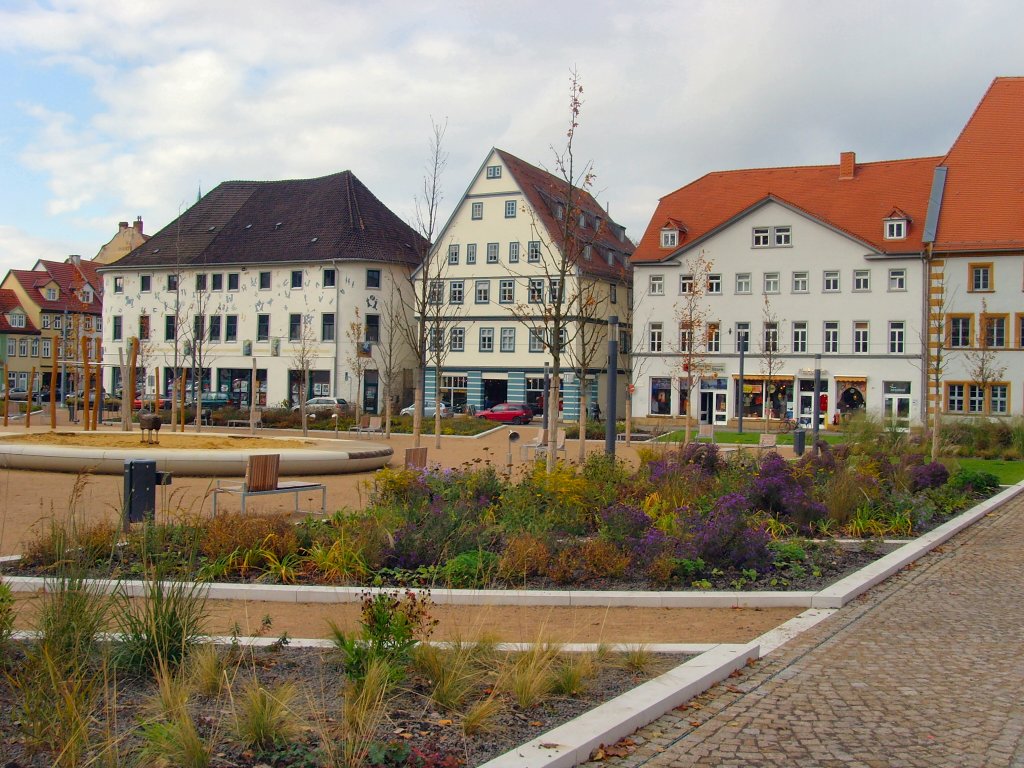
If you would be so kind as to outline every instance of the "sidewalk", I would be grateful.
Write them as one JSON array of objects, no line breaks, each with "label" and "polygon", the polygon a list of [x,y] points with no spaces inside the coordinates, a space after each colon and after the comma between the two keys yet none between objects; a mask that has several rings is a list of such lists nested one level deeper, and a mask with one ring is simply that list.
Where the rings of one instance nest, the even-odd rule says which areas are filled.
[{"label": "sidewalk", "polygon": [[632,739],[640,745],[631,755],[586,766],[714,767],[796,766],[1024,766],[1024,659],[1021,646],[1024,639],[1024,495],[1020,495],[917,563],[735,677],[637,732]]}]

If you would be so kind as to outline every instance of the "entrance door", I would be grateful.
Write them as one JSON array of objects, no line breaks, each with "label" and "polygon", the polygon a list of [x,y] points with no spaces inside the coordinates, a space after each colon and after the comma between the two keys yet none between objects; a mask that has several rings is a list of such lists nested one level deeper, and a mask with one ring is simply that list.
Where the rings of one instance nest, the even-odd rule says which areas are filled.
[{"label": "entrance door", "polygon": [[[799,397],[799,411],[796,417],[798,424],[801,428],[811,428],[813,425],[813,417],[814,397],[813,390],[810,392],[800,392]],[[825,426],[825,414],[822,410],[819,414],[819,427]]]},{"label": "entrance door", "polygon": [[702,391],[700,398],[700,406],[699,423],[704,424],[712,423],[712,415],[714,404],[713,403],[715,392]]},{"label": "entrance door", "polygon": [[727,424],[728,420],[727,399],[726,393],[722,391],[718,391],[714,393],[714,424],[721,425]]},{"label": "entrance door", "polygon": [[375,414],[378,412],[378,396],[379,384],[377,371],[366,371],[364,375],[364,393],[362,409],[364,413]]},{"label": "entrance door", "polygon": [[884,404],[883,411],[886,424],[892,426],[901,431],[905,431],[909,429],[910,421],[911,399],[909,395],[896,395],[888,394],[884,396]]}]

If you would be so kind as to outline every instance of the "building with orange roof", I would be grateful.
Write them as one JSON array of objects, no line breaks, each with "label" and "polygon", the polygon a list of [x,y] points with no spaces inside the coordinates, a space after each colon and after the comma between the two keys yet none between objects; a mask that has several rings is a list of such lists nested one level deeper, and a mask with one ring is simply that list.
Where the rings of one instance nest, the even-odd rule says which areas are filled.
[{"label": "building with orange roof", "polygon": [[34,368],[38,372],[39,368],[41,345],[40,332],[21,303],[16,293],[11,290],[0,289],[0,357],[7,371],[6,388],[11,389],[19,388],[28,390],[29,378]]}]

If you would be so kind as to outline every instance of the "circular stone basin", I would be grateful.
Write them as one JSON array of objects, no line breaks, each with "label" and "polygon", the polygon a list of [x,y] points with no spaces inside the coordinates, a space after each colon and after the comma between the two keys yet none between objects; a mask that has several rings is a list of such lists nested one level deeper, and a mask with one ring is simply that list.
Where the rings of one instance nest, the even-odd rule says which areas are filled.
[{"label": "circular stone basin", "polygon": [[155,460],[158,470],[184,476],[244,477],[249,455],[280,453],[280,473],[291,475],[331,475],[375,470],[387,465],[394,452],[390,446],[359,440],[323,440],[299,438],[245,437],[219,433],[187,434],[175,433],[163,434],[159,445],[140,442],[140,433],[80,432],[54,432],[18,436],[0,435],[0,465],[6,468],[92,474],[123,474],[125,460]]}]

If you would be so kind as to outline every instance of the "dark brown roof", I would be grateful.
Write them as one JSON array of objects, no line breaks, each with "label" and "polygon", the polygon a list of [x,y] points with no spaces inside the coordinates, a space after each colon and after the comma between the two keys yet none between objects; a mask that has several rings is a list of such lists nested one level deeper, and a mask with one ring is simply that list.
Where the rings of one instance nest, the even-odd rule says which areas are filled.
[{"label": "dark brown roof", "polygon": [[[625,234],[625,229],[613,221],[597,201],[586,191],[577,187],[574,191],[575,199],[573,203],[577,216],[581,212],[586,214],[587,220],[586,226],[574,230],[581,242],[592,245],[590,260],[580,259],[578,266],[582,271],[591,275],[630,280],[631,267],[628,258],[633,252],[634,244]],[[560,204],[564,206],[569,193],[569,186],[565,180],[532,165],[500,149],[494,149],[504,164],[508,168],[547,231],[552,242],[562,248],[563,225],[556,217],[556,210]],[[608,259],[609,253],[613,259],[611,265]]]},{"label": "dark brown roof", "polygon": [[146,242],[112,265],[101,267],[101,271],[175,265],[254,264],[258,263],[345,260],[418,263],[424,250],[424,240],[374,196],[350,171],[314,179],[275,181],[233,181],[221,183]]}]

